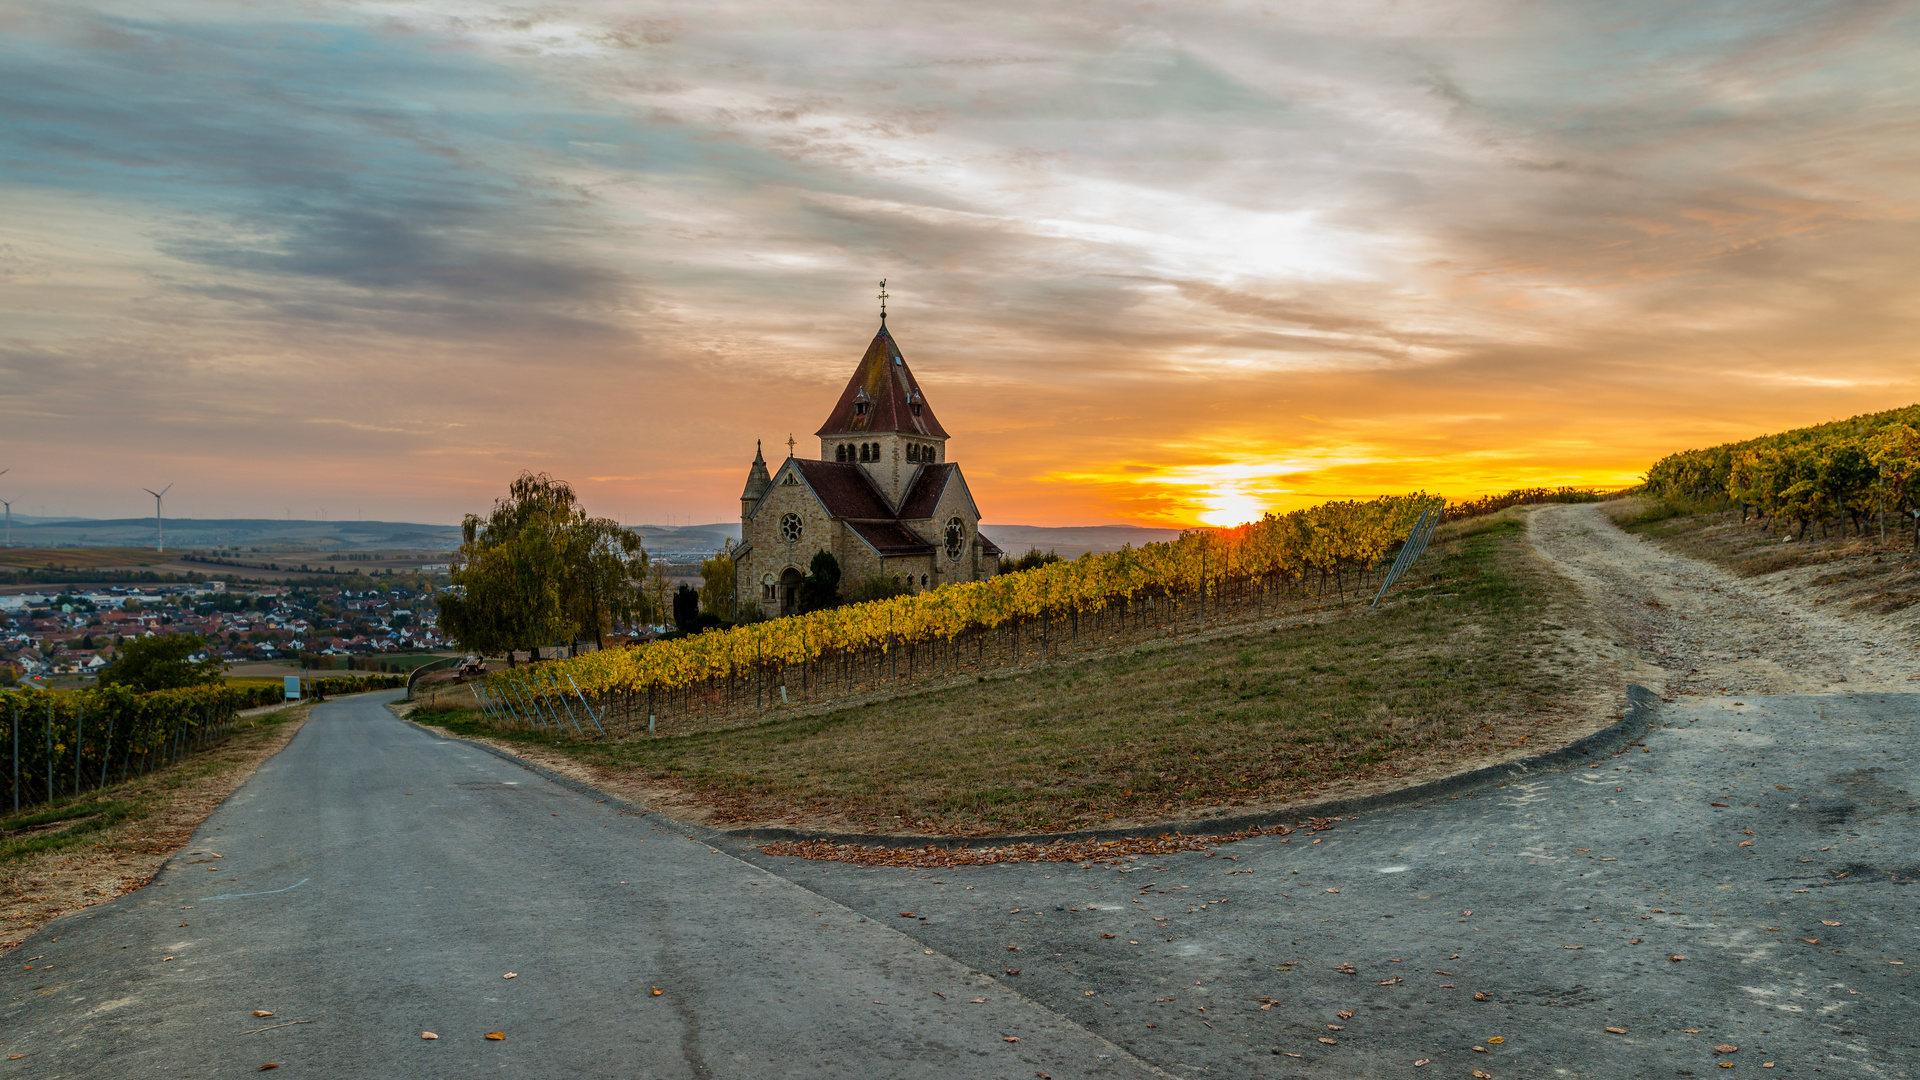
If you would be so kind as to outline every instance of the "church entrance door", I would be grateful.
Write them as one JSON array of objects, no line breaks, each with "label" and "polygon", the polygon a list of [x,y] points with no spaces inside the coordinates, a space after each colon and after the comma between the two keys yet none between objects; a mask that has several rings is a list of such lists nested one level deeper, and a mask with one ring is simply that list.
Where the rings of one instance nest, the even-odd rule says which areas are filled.
[{"label": "church entrance door", "polygon": [[797,613],[798,609],[800,587],[804,577],[797,568],[789,567],[782,574],[780,580],[780,590],[782,613],[788,615]]}]

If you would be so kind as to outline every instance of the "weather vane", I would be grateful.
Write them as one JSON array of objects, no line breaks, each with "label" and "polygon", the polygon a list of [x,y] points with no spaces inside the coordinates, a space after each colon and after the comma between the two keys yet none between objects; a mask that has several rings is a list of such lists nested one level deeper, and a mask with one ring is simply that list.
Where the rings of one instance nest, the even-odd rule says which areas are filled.
[{"label": "weather vane", "polygon": [[880,318],[883,325],[885,324],[886,316],[886,301],[889,295],[886,289],[886,279],[881,279],[879,283],[881,292],[877,295],[880,302]]}]

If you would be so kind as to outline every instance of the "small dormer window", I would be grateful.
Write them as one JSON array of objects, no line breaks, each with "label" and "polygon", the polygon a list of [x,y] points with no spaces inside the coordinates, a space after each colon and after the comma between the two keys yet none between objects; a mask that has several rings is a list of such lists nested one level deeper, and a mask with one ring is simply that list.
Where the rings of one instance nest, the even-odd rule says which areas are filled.
[{"label": "small dormer window", "polygon": [[923,400],[916,390],[910,391],[908,398],[911,408],[912,414],[917,417],[922,415],[923,405]]},{"label": "small dormer window", "polygon": [[856,416],[864,416],[868,414],[871,404],[871,398],[863,388],[857,394],[854,400],[854,411]]}]

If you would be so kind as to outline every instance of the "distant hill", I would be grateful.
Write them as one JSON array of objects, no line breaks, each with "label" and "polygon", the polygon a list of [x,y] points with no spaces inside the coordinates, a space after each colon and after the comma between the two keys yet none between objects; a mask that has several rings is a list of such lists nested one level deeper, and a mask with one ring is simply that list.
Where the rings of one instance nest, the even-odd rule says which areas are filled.
[{"label": "distant hill", "polygon": [[[452,551],[461,543],[457,526],[394,522],[182,518],[165,520],[165,538],[167,550],[216,547],[259,548],[282,553],[325,553],[355,551]],[[980,530],[1015,558],[1034,546],[1073,559],[1085,552],[1103,552],[1176,538],[1180,531],[1123,525],[1058,527],[981,524]],[[43,549],[73,547],[151,548],[154,541],[154,518],[28,520],[16,514],[11,536],[15,547]],[[737,521],[689,526],[634,525],[633,529],[653,554],[687,559],[710,556],[741,536]]]},{"label": "distant hill", "polygon": [[[260,547],[281,551],[418,550],[448,551],[458,546],[461,534],[457,527],[406,523],[355,521],[315,521],[268,519],[180,519],[165,520],[165,539],[167,548]],[[70,546],[152,547],[155,537],[155,520],[151,517],[128,519],[88,519],[26,523],[17,515],[12,526],[12,541],[16,546],[42,548]]]},{"label": "distant hill", "polygon": [[1146,543],[1169,541],[1178,537],[1181,530],[1149,528],[1125,525],[1067,527],[1052,527],[1021,525],[996,525],[983,522],[979,527],[981,533],[994,541],[1009,557],[1016,558],[1033,548],[1055,552],[1064,558],[1076,558],[1085,552],[1106,553],[1130,545],[1136,548]]}]

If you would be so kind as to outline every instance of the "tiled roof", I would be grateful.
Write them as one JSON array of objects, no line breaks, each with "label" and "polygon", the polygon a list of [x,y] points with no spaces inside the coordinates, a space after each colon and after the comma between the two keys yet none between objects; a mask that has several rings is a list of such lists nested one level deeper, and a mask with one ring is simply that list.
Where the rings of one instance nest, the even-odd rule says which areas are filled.
[{"label": "tiled roof", "polygon": [[856,464],[832,462],[795,458],[793,462],[833,517],[845,519],[893,520],[895,516],[887,506],[884,498],[862,467]]},{"label": "tiled roof", "polygon": [[933,546],[904,526],[892,521],[870,522],[854,521],[847,525],[882,555],[929,554],[933,551]]},{"label": "tiled roof", "polygon": [[934,513],[941,497],[954,472],[954,466],[948,462],[922,466],[903,502],[899,517],[908,520],[929,519]]},{"label": "tiled roof", "polygon": [[[815,434],[821,436],[901,432],[945,439],[948,435],[939,423],[884,324],[875,336],[825,423]],[[855,406],[864,397],[869,406],[863,415]],[[913,412],[916,401],[921,409],[918,415]]]},{"label": "tiled roof", "polygon": [[993,557],[997,557],[1003,554],[1002,549],[985,535],[976,533],[977,537],[981,543],[983,554]]}]

